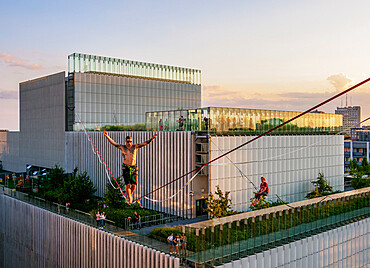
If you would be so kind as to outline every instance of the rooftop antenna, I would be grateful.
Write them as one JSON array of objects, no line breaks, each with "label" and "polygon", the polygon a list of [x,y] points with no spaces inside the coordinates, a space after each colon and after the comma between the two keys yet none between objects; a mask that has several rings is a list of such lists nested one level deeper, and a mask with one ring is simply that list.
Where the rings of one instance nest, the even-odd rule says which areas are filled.
[{"label": "rooftop antenna", "polygon": [[348,94],[346,94],[346,107],[348,107],[348,101],[347,100]]},{"label": "rooftop antenna", "polygon": [[343,99],[341,97],[341,103],[340,107],[343,107]]}]

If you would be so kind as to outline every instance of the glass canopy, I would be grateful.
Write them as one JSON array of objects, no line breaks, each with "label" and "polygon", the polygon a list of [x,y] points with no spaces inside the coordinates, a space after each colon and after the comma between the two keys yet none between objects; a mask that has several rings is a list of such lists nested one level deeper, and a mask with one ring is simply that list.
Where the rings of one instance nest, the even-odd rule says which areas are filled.
[{"label": "glass canopy", "polygon": [[68,72],[92,72],[105,73],[152,79],[158,80],[162,80],[179,82],[200,85],[201,83],[201,70],[187,68],[164,65],[122,59],[91,55],[78,53],[74,53],[68,56]]}]

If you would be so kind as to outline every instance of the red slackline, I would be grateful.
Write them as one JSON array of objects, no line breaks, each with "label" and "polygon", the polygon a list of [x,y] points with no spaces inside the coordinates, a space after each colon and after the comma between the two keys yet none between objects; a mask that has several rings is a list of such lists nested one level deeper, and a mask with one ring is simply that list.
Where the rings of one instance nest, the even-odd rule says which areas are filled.
[{"label": "red slackline", "polygon": [[91,143],[94,145],[96,151],[99,155],[100,157],[103,161],[103,162],[109,171],[111,175],[114,179],[120,190],[125,199],[129,202],[126,196],[120,186],[116,179],[109,168],[104,159],[100,153],[100,152],[97,148],[91,137],[88,133],[81,119],[80,120],[80,116],[76,113],[80,121],[80,122],[89,138]]}]

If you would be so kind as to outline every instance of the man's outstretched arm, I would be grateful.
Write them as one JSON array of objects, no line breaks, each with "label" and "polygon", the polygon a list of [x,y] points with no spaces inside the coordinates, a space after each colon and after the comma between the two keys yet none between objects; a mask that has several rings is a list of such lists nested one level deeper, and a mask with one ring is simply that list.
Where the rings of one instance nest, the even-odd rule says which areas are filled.
[{"label": "man's outstretched arm", "polygon": [[142,143],[137,145],[137,148],[141,148],[147,145],[153,141],[158,135],[159,134],[155,134],[152,138]]},{"label": "man's outstretched arm", "polygon": [[105,131],[103,131],[103,133],[104,135],[113,146],[118,147],[119,145],[120,144],[116,143],[113,139],[109,137],[108,133]]}]

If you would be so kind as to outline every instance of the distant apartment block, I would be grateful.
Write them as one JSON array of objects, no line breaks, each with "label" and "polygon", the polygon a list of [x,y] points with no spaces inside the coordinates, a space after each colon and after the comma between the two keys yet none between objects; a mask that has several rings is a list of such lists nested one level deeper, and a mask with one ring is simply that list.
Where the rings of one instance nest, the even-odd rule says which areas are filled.
[{"label": "distant apartment block", "polygon": [[369,126],[365,126],[363,127],[354,129],[354,133],[356,137],[356,139],[352,140],[345,140],[344,143],[344,162],[345,172],[349,172],[349,161],[354,159],[361,165],[363,160],[366,156],[367,160],[369,160],[370,152],[370,133]]},{"label": "distant apartment block", "polygon": [[356,131],[356,140],[361,141],[366,141],[370,142],[370,131],[369,129],[365,129],[365,127],[361,129]]},{"label": "distant apartment block", "polygon": [[351,135],[352,139],[356,137],[354,135],[352,138],[352,132],[349,130],[352,128],[360,127],[359,124],[361,121],[361,107],[359,106],[349,106],[345,107],[339,107],[335,110],[335,114],[339,114],[343,115],[343,129],[346,130],[348,129],[347,134]]}]

